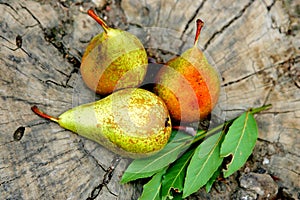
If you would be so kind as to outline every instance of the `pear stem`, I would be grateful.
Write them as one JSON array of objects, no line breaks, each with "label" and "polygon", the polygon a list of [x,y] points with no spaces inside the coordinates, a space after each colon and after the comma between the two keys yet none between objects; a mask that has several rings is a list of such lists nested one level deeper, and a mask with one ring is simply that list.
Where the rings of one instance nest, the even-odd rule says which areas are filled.
[{"label": "pear stem", "polygon": [[91,9],[90,8],[87,12],[89,16],[91,16],[97,23],[101,25],[101,26],[105,32],[106,34],[109,29],[109,27],[95,12]]},{"label": "pear stem", "polygon": [[31,106],[31,109],[34,113],[43,118],[48,119],[57,123],[58,123],[59,119],[55,117],[48,115],[44,113],[40,110],[39,110],[37,106],[33,106],[32,108]]},{"label": "pear stem", "polygon": [[202,27],[204,26],[204,22],[200,19],[197,19],[196,21],[197,27],[194,43],[194,45],[197,45],[201,31]]},{"label": "pear stem", "polygon": [[185,126],[173,126],[172,129],[175,130],[182,131],[187,133],[192,136],[196,136],[197,132],[193,127]]}]

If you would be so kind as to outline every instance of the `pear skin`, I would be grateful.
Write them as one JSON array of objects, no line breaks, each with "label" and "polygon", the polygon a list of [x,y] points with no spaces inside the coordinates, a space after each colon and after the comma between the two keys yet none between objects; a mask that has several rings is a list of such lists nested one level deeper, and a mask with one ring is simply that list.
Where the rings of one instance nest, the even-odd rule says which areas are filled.
[{"label": "pear skin", "polygon": [[170,60],[161,68],[156,77],[154,91],[157,95],[163,99],[169,110],[172,119],[185,123],[189,123],[201,120],[209,115],[218,101],[220,90],[220,82],[218,74],[214,68],[209,64],[204,54],[197,46],[198,40],[203,23],[201,20],[197,20],[197,30],[194,45],[193,47],[187,50],[181,55]]},{"label": "pear skin", "polygon": [[88,45],[83,55],[81,63],[80,70],[83,80],[90,89],[101,95],[107,95],[111,93],[115,90],[133,87],[138,87],[143,81],[147,71],[148,58],[145,50],[139,39],[131,33],[118,29],[111,28],[90,9],[87,13],[100,24],[104,30],[104,31],[94,37]]},{"label": "pear skin", "polygon": [[135,88],[128,88],[116,92],[98,101],[78,106],[63,113],[57,118],[48,115],[40,111],[36,106],[32,107],[33,112],[44,118],[57,122],[62,127],[72,131],[84,137],[92,140],[100,144],[113,152],[125,157],[136,158],[146,157],[154,154],[161,150],[167,144],[172,130],[170,117],[166,106],[160,98],[147,90]]}]

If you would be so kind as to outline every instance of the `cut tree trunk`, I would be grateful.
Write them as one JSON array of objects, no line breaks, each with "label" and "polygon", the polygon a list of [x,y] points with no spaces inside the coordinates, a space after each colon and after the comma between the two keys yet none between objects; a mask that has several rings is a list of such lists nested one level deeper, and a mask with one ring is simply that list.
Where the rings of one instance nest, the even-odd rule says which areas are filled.
[{"label": "cut tree trunk", "polygon": [[[148,54],[159,62],[164,62],[192,46],[195,32],[195,20],[200,17],[205,23],[200,39],[200,45],[210,61],[218,70],[222,79],[222,94],[213,115],[223,120],[232,118],[251,107],[256,107],[266,104],[272,104],[272,108],[256,116],[259,127],[259,139],[252,157],[253,162],[248,167],[253,171],[260,168],[266,169],[268,173],[275,177],[279,187],[289,192],[295,199],[300,187],[300,153],[300,35],[299,4],[294,1],[259,0],[237,1],[230,0],[216,1],[161,1],[157,0],[149,1],[128,0],[120,1],[107,1],[99,0],[92,3],[83,3],[69,0],[63,1],[38,1],[0,0],[0,61],[1,65],[0,82],[0,124],[0,197],[4,199],[137,199],[142,191],[141,182],[120,184],[120,179],[130,161],[112,153],[96,143],[65,130],[56,124],[40,118],[30,111],[31,106],[36,105],[48,113],[57,116],[64,111],[83,103],[94,101],[100,98],[87,88],[82,81],[79,71],[81,57],[90,39],[103,29],[86,14],[87,9],[91,7],[113,27],[118,27],[136,34],[144,44]],[[211,199],[215,199],[221,195],[223,199],[230,199],[237,188],[232,187],[223,191],[209,194]],[[190,199],[206,199],[208,194],[200,195],[205,191],[201,190]],[[20,137],[14,139],[14,134],[17,129]],[[21,138],[22,130],[24,126],[24,136]]]}]

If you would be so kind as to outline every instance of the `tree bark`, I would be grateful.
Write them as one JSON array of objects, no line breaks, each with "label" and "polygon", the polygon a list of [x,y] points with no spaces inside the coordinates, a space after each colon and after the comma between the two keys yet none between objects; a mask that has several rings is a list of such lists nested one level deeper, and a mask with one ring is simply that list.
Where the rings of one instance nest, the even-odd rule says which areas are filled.
[{"label": "tree bark", "polygon": [[[141,193],[142,185],[138,182],[121,185],[120,179],[130,161],[112,153],[96,143],[65,130],[33,114],[30,107],[36,104],[46,112],[55,116],[77,105],[96,100],[100,98],[87,88],[82,81],[79,71],[81,57],[90,39],[103,30],[85,12],[91,7],[97,9],[98,14],[106,20],[110,26],[119,28],[136,34],[144,44],[149,56],[160,62],[165,62],[193,45],[195,30],[195,20],[200,17],[205,24],[200,37],[200,46],[210,61],[219,72],[222,79],[222,90],[220,99],[213,116],[226,120],[234,117],[251,107],[255,107],[271,103],[273,108],[256,116],[259,126],[259,140],[254,151],[250,169],[264,168],[270,174],[279,178],[278,185],[287,189],[295,199],[300,187],[300,171],[299,167],[300,137],[300,35],[299,4],[295,1],[250,0],[239,2],[231,0],[215,1],[161,1],[157,0],[149,1],[126,0],[120,1],[95,1],[88,3],[69,1],[34,1],[0,0],[0,61],[1,65],[0,84],[0,148],[0,196],[4,199],[137,199]],[[231,188],[220,194],[229,199],[236,188]],[[210,198],[221,196],[212,192]],[[207,198],[196,194],[193,198]],[[19,127],[25,127],[23,138],[22,131]]]}]

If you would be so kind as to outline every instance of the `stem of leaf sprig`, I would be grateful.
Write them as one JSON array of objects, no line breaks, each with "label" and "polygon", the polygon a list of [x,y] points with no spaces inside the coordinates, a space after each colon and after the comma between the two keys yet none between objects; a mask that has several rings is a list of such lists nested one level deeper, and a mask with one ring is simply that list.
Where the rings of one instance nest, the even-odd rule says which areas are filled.
[{"label": "stem of leaf sprig", "polygon": [[[198,130],[192,143],[193,144],[205,138],[206,137],[208,137],[224,129],[224,127],[226,127],[233,122],[236,118],[234,118],[219,125],[210,130],[207,131],[203,130]],[[269,104],[268,105],[264,105],[260,107],[254,108],[252,108],[248,109],[248,112],[252,113],[250,114],[255,114],[268,109],[273,105]],[[184,130],[184,128],[182,127],[175,127],[175,129],[180,130]]]},{"label": "stem of leaf sprig", "polygon": [[272,107],[272,104],[267,104],[269,105],[264,105],[260,107],[255,108],[251,108],[248,110],[251,114],[255,114],[268,109]]}]

